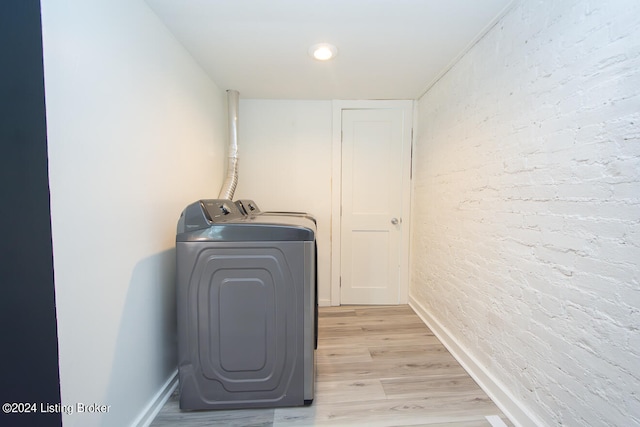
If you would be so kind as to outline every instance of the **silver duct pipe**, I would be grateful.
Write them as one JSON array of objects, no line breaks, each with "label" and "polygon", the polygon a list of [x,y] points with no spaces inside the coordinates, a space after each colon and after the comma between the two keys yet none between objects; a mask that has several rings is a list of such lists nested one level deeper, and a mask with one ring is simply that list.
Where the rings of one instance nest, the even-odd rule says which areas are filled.
[{"label": "silver duct pipe", "polygon": [[238,156],[237,152],[238,146],[238,121],[239,99],[239,92],[235,90],[227,90],[228,116],[229,134],[230,142],[229,140],[227,174],[225,180],[219,194],[218,198],[232,200],[238,181]]}]

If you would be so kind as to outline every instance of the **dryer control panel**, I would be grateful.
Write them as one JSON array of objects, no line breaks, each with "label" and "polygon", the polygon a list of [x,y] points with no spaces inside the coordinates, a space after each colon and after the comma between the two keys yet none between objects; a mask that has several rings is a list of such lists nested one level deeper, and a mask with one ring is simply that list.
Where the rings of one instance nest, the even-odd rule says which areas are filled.
[{"label": "dryer control panel", "polygon": [[178,234],[190,231],[208,228],[213,224],[226,222],[230,220],[234,220],[245,217],[240,211],[233,201],[224,199],[208,199],[195,202],[186,207],[183,211],[178,222],[177,230]]},{"label": "dryer control panel", "polygon": [[232,218],[237,218],[244,215],[232,201],[224,199],[209,199],[209,200],[200,200],[201,205],[207,219],[211,223],[225,221]]}]

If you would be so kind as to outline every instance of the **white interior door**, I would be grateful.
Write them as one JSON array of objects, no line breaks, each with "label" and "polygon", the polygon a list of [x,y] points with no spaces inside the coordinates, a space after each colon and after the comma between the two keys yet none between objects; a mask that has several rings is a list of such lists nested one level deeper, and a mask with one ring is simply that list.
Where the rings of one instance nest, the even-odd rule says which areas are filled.
[{"label": "white interior door", "polygon": [[406,212],[409,182],[407,170],[410,166],[411,124],[410,110],[399,108],[383,109],[342,109],[341,194],[341,255],[340,304],[398,304],[400,300],[399,287],[404,260],[400,258],[408,255],[403,249],[408,233],[403,233],[403,227],[408,227],[409,223],[403,216]]}]

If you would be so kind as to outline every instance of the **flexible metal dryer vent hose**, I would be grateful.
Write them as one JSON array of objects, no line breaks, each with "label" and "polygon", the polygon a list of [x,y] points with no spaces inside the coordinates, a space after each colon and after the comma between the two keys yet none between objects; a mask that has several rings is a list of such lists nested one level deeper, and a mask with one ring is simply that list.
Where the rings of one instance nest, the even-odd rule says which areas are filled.
[{"label": "flexible metal dryer vent hose", "polygon": [[227,90],[228,115],[229,135],[229,139],[227,174],[219,194],[218,198],[232,200],[234,195],[238,180],[238,122],[239,100],[239,92],[235,90]]}]

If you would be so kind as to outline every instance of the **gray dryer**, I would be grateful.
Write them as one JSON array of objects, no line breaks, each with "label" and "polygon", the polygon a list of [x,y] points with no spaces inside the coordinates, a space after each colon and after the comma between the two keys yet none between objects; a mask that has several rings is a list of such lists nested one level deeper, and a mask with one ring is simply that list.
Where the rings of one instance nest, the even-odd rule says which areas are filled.
[{"label": "gray dryer", "polygon": [[186,207],[179,219],[176,239],[177,267],[177,300],[180,406],[184,410],[296,406],[311,403],[314,397],[316,324],[316,286],[315,221],[301,216],[246,215],[232,201],[220,199],[198,201]]}]

